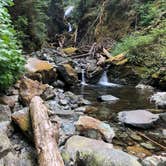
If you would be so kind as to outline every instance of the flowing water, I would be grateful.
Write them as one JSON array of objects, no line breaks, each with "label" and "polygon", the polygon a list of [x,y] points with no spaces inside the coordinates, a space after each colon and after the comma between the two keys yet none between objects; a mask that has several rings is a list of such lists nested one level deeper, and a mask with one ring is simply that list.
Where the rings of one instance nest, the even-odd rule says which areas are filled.
[{"label": "flowing water", "polygon": [[[118,84],[110,83],[108,80],[106,70],[103,74],[97,85],[92,85],[86,84],[85,79],[85,71],[86,70],[82,69],[82,79],[81,84],[86,86],[76,87],[74,87],[71,91],[78,95],[82,95],[85,99],[87,99],[91,101],[93,106],[97,107],[100,111],[94,113],[97,118],[99,119],[108,121],[112,115],[113,113],[117,113],[121,111],[129,110],[144,109],[151,109],[155,108],[155,106],[152,102],[151,104],[149,98],[153,93],[153,92],[149,90],[143,90],[134,88],[136,87],[130,86],[121,86]],[[116,97],[120,99],[120,100],[115,103],[101,102],[98,101],[97,98],[102,95],[111,95]]]},{"label": "flowing water", "polygon": [[99,85],[111,87],[119,87],[122,85],[111,83],[108,81],[107,72],[108,71],[104,71],[98,83]]},{"label": "flowing water", "polygon": [[81,81],[81,85],[87,85],[86,81],[85,80],[85,69],[81,69],[82,76],[80,77],[82,78]]}]

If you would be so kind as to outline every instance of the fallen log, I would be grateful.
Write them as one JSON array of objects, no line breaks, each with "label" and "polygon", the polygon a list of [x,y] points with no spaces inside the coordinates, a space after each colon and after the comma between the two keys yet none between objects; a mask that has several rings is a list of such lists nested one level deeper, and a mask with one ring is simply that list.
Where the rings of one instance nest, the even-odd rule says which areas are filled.
[{"label": "fallen log", "polygon": [[35,146],[36,146],[38,156],[38,160],[39,166],[64,166],[64,164],[57,145],[55,136],[56,131],[54,127],[52,125],[47,114],[48,110],[44,104],[43,105],[43,101],[40,97],[36,96],[32,98],[30,105],[30,113],[32,122],[32,126],[34,135]]}]

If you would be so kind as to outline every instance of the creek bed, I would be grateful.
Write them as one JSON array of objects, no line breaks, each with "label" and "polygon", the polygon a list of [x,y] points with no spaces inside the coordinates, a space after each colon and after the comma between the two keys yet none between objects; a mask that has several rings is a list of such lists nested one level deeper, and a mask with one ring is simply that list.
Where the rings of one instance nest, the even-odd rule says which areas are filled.
[{"label": "creek bed", "polygon": [[[163,122],[156,123],[155,126],[149,129],[142,130],[140,129],[128,127],[123,125],[119,123],[117,116],[119,111],[126,111],[143,109],[144,110],[149,109],[156,110],[155,104],[150,102],[150,96],[155,92],[147,89],[143,90],[141,89],[137,89],[132,86],[111,87],[107,87],[96,85],[86,85],[88,86],[74,87],[69,90],[78,95],[82,95],[86,99],[92,102],[92,106],[96,107],[99,111],[91,112],[89,115],[96,118],[106,122],[110,124],[115,130],[117,136],[113,140],[113,145],[116,147],[134,155],[140,158],[154,154],[163,155],[164,149],[144,137],[145,136],[164,146],[166,146],[165,136],[163,132],[166,126]],[[98,101],[97,98],[102,95],[111,95],[121,99],[114,103],[102,102]],[[140,132],[143,136],[139,135]]]}]

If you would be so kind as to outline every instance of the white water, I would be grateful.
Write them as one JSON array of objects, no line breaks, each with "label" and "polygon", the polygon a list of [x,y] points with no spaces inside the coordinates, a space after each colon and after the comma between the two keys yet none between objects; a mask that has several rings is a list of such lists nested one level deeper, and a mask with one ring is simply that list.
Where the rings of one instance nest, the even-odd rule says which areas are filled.
[{"label": "white water", "polygon": [[110,87],[120,87],[120,85],[118,84],[110,83],[108,79],[107,72],[108,71],[104,71],[98,83],[100,85]]},{"label": "white water", "polygon": [[72,27],[71,23],[68,22],[68,32],[72,32]]},{"label": "white water", "polygon": [[87,85],[86,81],[85,80],[85,69],[82,69],[81,72],[82,74],[81,85]]},{"label": "white water", "polygon": [[65,11],[64,16],[65,17],[69,16],[72,12],[74,10],[74,6],[68,6]]}]

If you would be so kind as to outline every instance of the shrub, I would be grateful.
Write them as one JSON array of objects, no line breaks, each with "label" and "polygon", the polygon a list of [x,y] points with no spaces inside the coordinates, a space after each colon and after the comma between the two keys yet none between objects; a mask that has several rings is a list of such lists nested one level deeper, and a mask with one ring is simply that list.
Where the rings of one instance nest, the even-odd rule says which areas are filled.
[{"label": "shrub", "polygon": [[21,51],[19,47],[19,44],[15,36],[16,34],[12,26],[11,19],[10,21],[10,16],[6,7],[10,5],[12,5],[12,0],[0,0],[0,91],[2,91],[9,87],[12,83],[14,83],[23,69],[24,60],[22,56],[21,58]]}]

